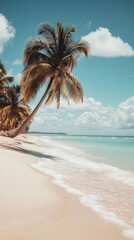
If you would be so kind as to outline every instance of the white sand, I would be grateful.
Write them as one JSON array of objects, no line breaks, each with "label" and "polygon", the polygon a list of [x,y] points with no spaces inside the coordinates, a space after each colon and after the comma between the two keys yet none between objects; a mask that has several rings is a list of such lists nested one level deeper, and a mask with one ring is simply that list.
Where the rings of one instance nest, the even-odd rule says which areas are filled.
[{"label": "white sand", "polygon": [[[0,147],[0,240],[91,240],[122,240],[126,238],[121,235],[121,230],[115,226],[104,221],[95,213],[91,210],[81,205],[76,197],[67,193],[61,188],[55,185],[51,182],[51,178],[35,170],[31,167],[31,163],[38,161],[37,157],[13,150],[13,148],[23,146],[24,149],[27,145],[26,141],[30,141],[24,136],[20,136],[15,139],[11,139],[4,137],[0,137],[0,145],[6,146],[7,148]],[[37,147],[33,145],[34,149]]]}]

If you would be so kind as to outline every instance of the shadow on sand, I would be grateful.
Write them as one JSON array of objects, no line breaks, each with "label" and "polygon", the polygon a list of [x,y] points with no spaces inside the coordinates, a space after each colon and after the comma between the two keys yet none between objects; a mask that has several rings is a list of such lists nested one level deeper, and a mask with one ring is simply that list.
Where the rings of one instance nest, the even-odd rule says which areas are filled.
[{"label": "shadow on sand", "polygon": [[2,146],[5,148],[8,150],[8,149],[11,150],[17,151],[21,153],[29,155],[40,158],[47,158],[53,160],[57,160],[59,159],[54,156],[41,153],[37,151],[32,150],[24,149],[20,147],[15,148],[13,147],[7,146],[9,147]]}]

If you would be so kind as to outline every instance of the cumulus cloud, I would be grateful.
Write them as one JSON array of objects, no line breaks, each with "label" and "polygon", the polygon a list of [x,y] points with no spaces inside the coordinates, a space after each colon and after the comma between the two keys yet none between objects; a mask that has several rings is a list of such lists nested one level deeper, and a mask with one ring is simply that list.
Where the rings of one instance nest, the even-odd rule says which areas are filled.
[{"label": "cumulus cloud", "polygon": [[[83,103],[79,102],[78,103],[74,103],[74,101],[70,100],[69,106],[66,100],[65,99],[61,99],[60,107],[60,111],[73,110],[82,110],[80,111],[87,110],[98,109],[99,107],[103,108],[103,107],[102,103],[101,103],[93,98],[84,98]],[[51,105],[47,106],[46,107],[46,108],[51,109],[56,109],[57,103],[55,102],[54,101]]]},{"label": "cumulus cloud", "polygon": [[61,109],[57,111],[55,107],[55,109],[43,106],[38,113],[33,122],[31,126],[31,130],[36,130],[56,132],[79,133],[89,134],[92,131],[97,131],[106,132],[115,130],[126,129],[134,129],[134,95],[125,101],[121,103],[117,108],[113,107],[105,106],[101,103],[92,98],[84,99],[84,103],[79,105],[75,109],[73,105],[68,108],[65,104]]},{"label": "cumulus cloud", "polygon": [[3,14],[0,14],[0,53],[2,53],[6,44],[15,36],[15,29]]},{"label": "cumulus cloud", "polygon": [[133,97],[129,98],[125,101],[120,104],[118,110],[118,111],[120,115],[120,127],[126,129],[134,129],[134,95]]},{"label": "cumulus cloud", "polygon": [[91,53],[92,56],[107,57],[121,57],[132,56],[134,55],[134,51],[132,47],[126,42],[125,42],[119,37],[114,37],[108,28],[99,27],[96,31],[93,31],[87,35],[82,37],[82,41],[83,40],[87,41],[90,45]]},{"label": "cumulus cloud", "polygon": [[77,120],[79,124],[81,124],[85,127],[87,127],[87,125],[90,125],[91,128],[98,129],[122,129],[120,128],[129,129],[134,129],[134,96],[132,96],[125,101],[120,104],[117,108],[109,107],[101,105],[98,108],[96,104],[96,109],[88,110],[90,111],[85,111],[82,113],[80,115]]}]

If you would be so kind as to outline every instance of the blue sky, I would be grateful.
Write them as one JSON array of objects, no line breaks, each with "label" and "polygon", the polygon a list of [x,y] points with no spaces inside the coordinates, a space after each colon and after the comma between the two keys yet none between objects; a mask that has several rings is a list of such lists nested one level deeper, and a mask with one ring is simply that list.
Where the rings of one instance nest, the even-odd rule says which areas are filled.
[{"label": "blue sky", "polygon": [[[23,54],[24,45],[27,39],[32,36],[36,36],[37,32],[37,26],[42,22],[47,22],[56,26],[57,21],[61,21],[65,24],[72,24],[77,27],[77,31],[74,35],[74,39],[78,40],[82,38],[89,42],[91,49],[91,55],[88,59],[84,58],[79,59],[78,64],[73,73],[81,83],[83,87],[85,97],[85,101],[82,106],[80,104],[76,107],[72,104],[69,109],[63,102],[60,110],[57,111],[53,105],[49,108],[42,107],[32,125],[31,130],[38,130],[39,123],[43,131],[63,131],[64,128],[68,133],[107,134],[134,134],[134,56],[134,33],[133,29],[134,17],[133,11],[134,7],[134,0],[103,0],[63,1],[45,1],[41,0],[37,1],[33,0],[21,1],[0,0],[0,28],[1,32],[0,41],[0,58],[3,62],[11,74],[15,76],[18,82],[23,68],[21,62]],[[43,91],[42,89],[39,93],[35,101],[30,103],[32,107],[35,105]]]}]

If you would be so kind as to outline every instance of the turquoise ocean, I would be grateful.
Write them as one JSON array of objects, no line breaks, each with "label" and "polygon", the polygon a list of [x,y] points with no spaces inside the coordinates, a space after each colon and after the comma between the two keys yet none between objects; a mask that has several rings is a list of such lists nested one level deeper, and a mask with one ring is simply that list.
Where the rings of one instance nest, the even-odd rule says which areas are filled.
[{"label": "turquoise ocean", "polygon": [[62,187],[67,191],[77,196],[80,202],[88,208],[90,208],[94,211],[99,214],[102,219],[118,226],[121,230],[122,235],[129,239],[134,239],[134,137],[130,136],[95,136],[52,134],[31,134],[36,140],[39,150],[44,156],[36,163],[32,164],[32,167],[52,177],[52,182]]},{"label": "turquoise ocean", "polygon": [[132,136],[91,136],[73,135],[69,136],[68,135],[64,136],[56,136],[55,139],[64,141],[68,144],[80,149],[85,153],[88,155],[93,155],[97,161],[112,165],[112,166],[116,166],[120,168],[125,170],[129,170],[134,172],[134,137]]}]

